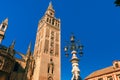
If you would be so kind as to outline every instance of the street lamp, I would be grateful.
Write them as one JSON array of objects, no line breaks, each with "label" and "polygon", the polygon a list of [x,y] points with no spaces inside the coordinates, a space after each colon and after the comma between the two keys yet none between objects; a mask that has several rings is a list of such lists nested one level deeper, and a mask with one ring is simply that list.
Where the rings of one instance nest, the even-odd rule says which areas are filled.
[{"label": "street lamp", "polygon": [[72,76],[71,80],[81,80],[80,74],[79,63],[78,65],[79,59],[77,56],[78,53],[81,57],[83,54],[82,49],[83,51],[83,46],[84,45],[80,44],[80,41],[76,41],[75,38],[76,37],[72,34],[70,38],[70,42],[68,42],[68,45],[64,47],[65,55],[67,58],[69,56],[69,52],[67,51],[71,51],[72,57],[72,59],[70,60],[72,64],[72,72],[73,76]]}]

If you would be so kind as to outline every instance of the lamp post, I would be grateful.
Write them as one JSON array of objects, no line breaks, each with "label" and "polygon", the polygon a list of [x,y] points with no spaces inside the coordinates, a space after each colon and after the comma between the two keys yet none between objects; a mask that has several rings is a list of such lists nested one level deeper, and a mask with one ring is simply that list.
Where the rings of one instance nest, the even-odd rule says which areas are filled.
[{"label": "lamp post", "polygon": [[78,61],[79,63],[79,58],[77,57],[78,53],[81,57],[83,55],[82,48],[83,50],[83,45],[79,43],[81,42],[75,40],[75,36],[72,34],[70,38],[70,41],[67,46],[66,45],[64,49],[66,57],[70,56],[69,55],[69,50],[71,52],[72,56],[71,60],[70,60],[72,64],[72,72],[73,76],[72,76],[71,80],[81,80],[80,73],[80,71]]}]

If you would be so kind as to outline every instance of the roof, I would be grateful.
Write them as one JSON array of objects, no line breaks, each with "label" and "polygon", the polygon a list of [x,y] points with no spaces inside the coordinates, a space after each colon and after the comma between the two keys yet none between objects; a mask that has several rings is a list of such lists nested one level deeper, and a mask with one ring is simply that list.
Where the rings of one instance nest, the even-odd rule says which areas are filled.
[{"label": "roof", "polygon": [[111,67],[104,68],[96,71],[87,76],[85,79],[87,79],[99,76],[106,74],[108,74],[116,71],[120,71],[120,68],[116,68],[116,70],[113,66],[109,66]]}]

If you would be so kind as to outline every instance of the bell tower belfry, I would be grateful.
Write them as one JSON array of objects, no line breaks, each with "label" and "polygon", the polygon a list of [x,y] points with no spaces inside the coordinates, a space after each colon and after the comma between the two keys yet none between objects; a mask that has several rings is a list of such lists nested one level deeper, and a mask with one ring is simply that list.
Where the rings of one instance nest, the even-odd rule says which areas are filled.
[{"label": "bell tower belfry", "polygon": [[4,38],[5,32],[8,26],[8,18],[6,18],[0,25],[0,44]]},{"label": "bell tower belfry", "polygon": [[57,19],[55,16],[55,10],[54,10],[51,2],[50,2],[48,7],[45,13],[45,14],[39,22],[38,25],[37,33],[36,38],[35,46],[34,51],[34,56],[33,54],[35,61],[35,65],[33,75],[33,80],[60,80],[60,56],[61,58],[60,53],[60,19]]}]

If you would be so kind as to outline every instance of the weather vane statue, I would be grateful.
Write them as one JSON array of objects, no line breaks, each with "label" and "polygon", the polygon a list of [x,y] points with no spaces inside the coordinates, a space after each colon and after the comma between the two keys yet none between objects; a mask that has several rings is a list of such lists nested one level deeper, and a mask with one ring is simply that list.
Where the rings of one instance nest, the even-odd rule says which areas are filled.
[{"label": "weather vane statue", "polygon": [[80,71],[78,61],[79,63],[79,58],[77,56],[78,52],[79,53],[81,57],[83,55],[82,48],[83,50],[83,46],[84,45],[80,44],[80,41],[76,41],[75,39],[75,35],[74,37],[73,33],[70,39],[70,43],[69,41],[67,47],[66,45],[64,49],[66,57],[70,56],[69,55],[68,51],[70,50],[72,55],[71,64],[72,62],[72,72],[73,76],[72,76],[71,80],[82,80],[80,76]]}]

